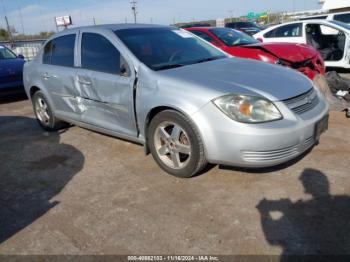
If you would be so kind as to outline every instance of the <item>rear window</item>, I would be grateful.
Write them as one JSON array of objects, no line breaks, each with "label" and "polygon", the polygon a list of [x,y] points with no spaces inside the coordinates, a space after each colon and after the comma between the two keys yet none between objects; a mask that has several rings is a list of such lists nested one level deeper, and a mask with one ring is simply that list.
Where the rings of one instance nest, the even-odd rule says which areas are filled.
[{"label": "rear window", "polygon": [[346,23],[350,23],[350,13],[346,13],[348,14],[344,14],[334,15],[334,20],[340,21]]},{"label": "rear window", "polygon": [[215,41],[212,37],[205,33],[200,31],[191,30],[190,32],[196,35],[209,42],[211,42]]},{"label": "rear window", "polygon": [[70,67],[74,67],[74,51],[76,34],[71,34],[67,35],[56,38],[47,43],[45,47],[44,46],[43,63],[45,64],[49,64],[53,65]]}]

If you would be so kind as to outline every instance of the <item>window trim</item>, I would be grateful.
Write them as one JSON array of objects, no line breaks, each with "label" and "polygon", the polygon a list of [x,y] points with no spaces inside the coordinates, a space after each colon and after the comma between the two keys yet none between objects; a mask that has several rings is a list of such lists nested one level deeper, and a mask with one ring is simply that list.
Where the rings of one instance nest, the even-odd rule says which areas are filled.
[{"label": "window trim", "polygon": [[[76,52],[77,38],[77,34],[76,32],[74,33],[69,33],[55,37],[47,41],[42,49],[43,51],[41,58],[41,63],[44,65],[56,66],[68,68],[76,68]],[[68,36],[70,36],[73,35],[75,36],[74,42],[73,53],[73,66],[69,66],[52,64],[52,42],[57,39]],[[50,43],[51,43],[50,54],[50,63],[44,63],[44,58],[45,50],[46,46]]]},{"label": "window trim", "polygon": [[[133,71],[131,65],[130,67],[130,62],[128,62],[128,61],[117,46],[105,35],[99,32],[89,31],[80,31],[79,34],[78,48],[79,66],[76,67],[78,68],[94,72],[106,74],[125,78],[129,78],[133,77]],[[119,73],[119,74],[92,69],[83,67],[82,64],[82,53],[83,35],[86,34],[95,34],[105,38],[115,49],[119,52],[121,61],[124,60],[129,71],[127,76],[125,76]],[[120,68],[122,64],[121,62],[120,66]]]}]

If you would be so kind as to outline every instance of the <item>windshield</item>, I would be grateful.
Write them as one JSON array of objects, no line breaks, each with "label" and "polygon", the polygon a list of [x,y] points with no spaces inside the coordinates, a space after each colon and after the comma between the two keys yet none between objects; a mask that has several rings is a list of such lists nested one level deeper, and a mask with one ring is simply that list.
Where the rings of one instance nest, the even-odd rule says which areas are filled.
[{"label": "windshield", "polygon": [[3,46],[0,46],[0,60],[9,59],[14,59],[18,57],[11,51],[7,48]]},{"label": "windshield", "polygon": [[139,60],[153,70],[163,70],[198,63],[229,57],[214,47],[197,37],[183,30],[167,28],[139,28],[137,29],[126,29],[114,31],[114,32]]},{"label": "windshield", "polygon": [[350,30],[350,25],[347,24],[339,21],[331,20],[333,21],[329,21],[329,22],[344,28],[348,30]]},{"label": "windshield", "polygon": [[209,30],[212,33],[228,46],[235,46],[253,44],[258,43],[258,41],[252,37],[246,34],[232,29],[226,28],[214,28]]}]

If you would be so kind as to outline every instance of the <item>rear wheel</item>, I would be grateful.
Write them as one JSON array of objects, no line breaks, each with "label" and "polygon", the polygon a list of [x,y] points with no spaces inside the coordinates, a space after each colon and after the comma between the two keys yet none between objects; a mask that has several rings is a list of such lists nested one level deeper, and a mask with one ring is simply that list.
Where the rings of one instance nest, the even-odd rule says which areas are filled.
[{"label": "rear wheel", "polygon": [[55,131],[67,126],[67,123],[57,119],[54,115],[50,106],[46,98],[42,92],[41,91],[37,91],[33,96],[32,101],[34,110],[37,120],[39,124],[44,130],[51,131]]},{"label": "rear wheel", "polygon": [[153,157],[162,169],[172,175],[185,178],[194,176],[205,167],[206,163],[203,144],[196,128],[190,120],[178,112],[171,110],[166,110],[155,116],[151,122],[149,130],[149,146]]}]

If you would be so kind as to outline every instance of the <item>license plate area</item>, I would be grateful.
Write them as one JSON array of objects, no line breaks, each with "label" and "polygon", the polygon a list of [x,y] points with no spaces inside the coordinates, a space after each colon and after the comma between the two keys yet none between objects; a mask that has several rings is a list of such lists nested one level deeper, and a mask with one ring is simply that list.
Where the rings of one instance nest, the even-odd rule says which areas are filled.
[{"label": "license plate area", "polygon": [[321,134],[328,130],[329,115],[327,115],[318,122],[316,123],[315,127],[314,138],[315,136],[315,141],[319,141]]}]

